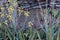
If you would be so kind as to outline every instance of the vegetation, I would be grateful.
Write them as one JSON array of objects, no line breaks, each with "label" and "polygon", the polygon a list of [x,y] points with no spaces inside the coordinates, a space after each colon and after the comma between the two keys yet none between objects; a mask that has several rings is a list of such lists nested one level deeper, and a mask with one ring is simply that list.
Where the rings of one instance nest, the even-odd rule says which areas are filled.
[{"label": "vegetation", "polygon": [[[8,3],[2,3],[2,5],[0,6],[0,40],[60,40],[60,11],[57,9],[46,8],[46,9],[43,9],[41,8],[41,9],[37,9],[38,12],[40,10],[41,12],[39,13],[37,12],[34,14],[28,11],[28,10],[24,10],[22,7],[18,7],[18,3],[16,2],[16,0],[14,1],[9,0],[7,1]],[[34,15],[34,18],[32,19],[32,16],[31,15]],[[20,16],[23,20],[21,21]],[[31,20],[28,20],[29,18],[31,18]],[[20,25],[20,21],[22,24]],[[22,23],[22,21],[25,21]],[[35,18],[36,15],[36,18]],[[24,16],[22,17],[22,16]],[[23,17],[25,17],[23,18]],[[24,19],[25,18],[25,20]],[[35,21],[35,20],[37,20]],[[38,21],[36,22],[36,21]],[[15,4],[16,3],[16,4]],[[34,11],[35,12],[35,11]],[[35,19],[34,18],[35,18]],[[32,21],[31,21],[32,20]]]}]

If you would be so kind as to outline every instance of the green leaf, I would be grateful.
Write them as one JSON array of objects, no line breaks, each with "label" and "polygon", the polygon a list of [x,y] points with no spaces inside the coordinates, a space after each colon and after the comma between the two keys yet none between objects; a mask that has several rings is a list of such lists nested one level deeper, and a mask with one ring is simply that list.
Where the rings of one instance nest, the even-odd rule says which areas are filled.
[{"label": "green leaf", "polygon": [[54,16],[56,16],[58,14],[58,10],[54,9],[52,11]]},{"label": "green leaf", "polygon": [[57,40],[60,40],[60,33],[58,32],[57,36]]},{"label": "green leaf", "polygon": [[35,34],[36,32],[34,30],[33,36],[32,34],[31,40],[34,40]]},{"label": "green leaf", "polygon": [[39,40],[41,40],[41,39],[40,35],[38,31],[36,31],[37,33],[37,37],[38,35]]}]

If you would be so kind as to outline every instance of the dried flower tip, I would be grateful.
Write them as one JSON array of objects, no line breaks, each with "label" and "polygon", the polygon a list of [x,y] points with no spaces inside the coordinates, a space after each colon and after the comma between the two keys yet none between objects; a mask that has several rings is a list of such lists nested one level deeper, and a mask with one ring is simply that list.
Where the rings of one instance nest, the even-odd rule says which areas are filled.
[{"label": "dried flower tip", "polygon": [[30,27],[34,24],[31,22],[32,21],[28,22],[29,27]]}]

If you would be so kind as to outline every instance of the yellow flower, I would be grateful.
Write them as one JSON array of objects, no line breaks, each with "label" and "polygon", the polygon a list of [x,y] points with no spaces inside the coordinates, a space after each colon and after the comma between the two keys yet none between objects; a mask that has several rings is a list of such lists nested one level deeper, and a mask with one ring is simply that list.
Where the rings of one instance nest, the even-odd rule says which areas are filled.
[{"label": "yellow flower", "polygon": [[34,24],[31,22],[32,21],[28,22],[29,27],[30,27]]},{"label": "yellow flower", "polygon": [[23,10],[22,9],[18,9],[19,12],[23,12]]},{"label": "yellow flower", "polygon": [[18,12],[24,12],[23,8],[19,7],[18,8]]},{"label": "yellow flower", "polygon": [[9,12],[13,12],[14,9],[11,5],[8,9]]},{"label": "yellow flower", "polygon": [[9,14],[7,14],[7,18],[10,20],[12,20],[12,16]]},{"label": "yellow flower", "polygon": [[5,8],[3,7],[1,7],[2,12]]},{"label": "yellow flower", "polygon": [[4,17],[4,14],[2,12],[1,17]]},{"label": "yellow flower", "polygon": [[24,15],[27,16],[29,16],[29,12],[24,11]]},{"label": "yellow flower", "polygon": [[22,10],[23,8],[22,7],[18,7],[18,9]]},{"label": "yellow flower", "polygon": [[11,2],[11,0],[6,0],[9,2]]},{"label": "yellow flower", "polygon": [[10,16],[9,20],[12,20],[12,16]]},{"label": "yellow flower", "polygon": [[23,9],[19,7],[18,10],[18,12],[21,12],[22,14],[23,10]]},{"label": "yellow flower", "polygon": [[30,16],[26,13],[23,15],[28,16]]},{"label": "yellow flower", "polygon": [[17,2],[13,2],[12,4],[14,7],[17,6]]}]

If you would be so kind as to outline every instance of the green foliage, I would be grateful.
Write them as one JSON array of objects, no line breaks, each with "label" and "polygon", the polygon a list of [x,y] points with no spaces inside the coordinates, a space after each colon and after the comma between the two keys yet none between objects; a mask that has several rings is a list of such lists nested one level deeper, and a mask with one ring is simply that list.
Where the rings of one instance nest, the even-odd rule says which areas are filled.
[{"label": "green foliage", "polygon": [[[44,28],[48,30],[45,30],[45,33],[44,30],[40,29],[40,30],[35,29],[31,26],[34,24],[31,22],[29,24],[31,27],[30,26],[29,30],[23,31],[15,29],[14,25],[11,23],[12,25],[12,27],[8,27],[10,26],[5,24],[7,23],[1,22],[0,23],[0,40],[4,39],[5,40],[60,40],[60,34],[56,23],[54,26],[54,29],[52,25],[52,28],[51,26],[47,27]],[[49,13],[53,13],[54,17],[58,17],[57,18],[59,17],[59,13],[58,12],[54,13],[56,12],[50,10]]]},{"label": "green foliage", "polygon": [[54,15],[54,17],[58,16],[59,13],[58,10],[54,9],[51,9],[47,11],[52,15]]},{"label": "green foliage", "polygon": [[[59,27],[57,26],[57,22],[54,24],[51,22],[50,26],[48,24],[46,19],[48,19],[48,17],[50,17],[50,15],[48,16],[48,13],[51,14],[51,17],[53,17],[56,18],[56,21],[58,17],[60,17],[60,12],[57,9],[50,9],[46,12],[46,15],[45,15],[45,13],[41,12],[42,15],[41,16],[43,16],[43,18],[45,18],[44,21],[46,21],[46,23],[44,22],[42,25],[44,24],[45,26],[44,27],[45,27],[45,29],[43,28],[43,25],[42,28],[40,30],[37,30],[37,29],[33,28],[33,26],[34,25],[33,22],[30,21],[28,24],[30,26],[28,30],[26,29],[26,30],[22,31],[20,29],[18,30],[15,28],[15,25],[13,25],[12,20],[14,21],[13,18],[15,19],[16,18],[11,15],[13,11],[13,12],[16,11],[16,13],[17,15],[16,15],[17,17],[16,17],[18,21],[18,22],[20,22],[19,17],[20,17],[20,15],[23,15],[26,16],[26,18],[28,18],[30,16],[30,13],[28,11],[23,10],[24,9],[19,7],[19,8],[17,7],[18,9],[15,8],[17,6],[17,1],[16,0],[12,2],[12,0],[10,1],[10,0],[8,0],[9,3],[4,4],[3,7],[1,7],[2,12],[0,12],[0,21],[2,21],[2,22],[0,22],[0,40],[60,40],[60,31],[59,31],[60,29],[58,29]],[[42,19],[42,17],[38,18],[39,17],[39,14],[37,14],[37,12],[36,12],[36,16],[37,16],[38,22],[40,21],[40,18]],[[48,20],[50,22],[51,20],[55,22],[54,20],[51,19],[51,20]],[[34,20],[33,21],[35,20],[34,18],[36,17],[34,16],[34,18],[33,18]],[[47,15],[47,17],[45,18],[46,15]],[[7,13],[4,13],[6,11]],[[5,5],[6,7],[4,7]],[[25,21],[26,22],[27,19]],[[41,20],[41,21],[43,21],[43,20]],[[18,25],[20,27],[20,25]],[[44,14],[44,17],[43,14]],[[20,23],[17,23],[20,24]],[[4,10],[6,10],[4,11]],[[38,10],[38,11],[40,11]],[[40,25],[40,23],[39,24]],[[54,25],[52,26],[52,25]],[[34,15],[35,15],[35,14]],[[1,19],[2,19],[2,20]],[[4,20],[4,21],[3,21]],[[41,22],[42,23],[42,22]],[[41,26],[40,27],[41,27]]]}]

